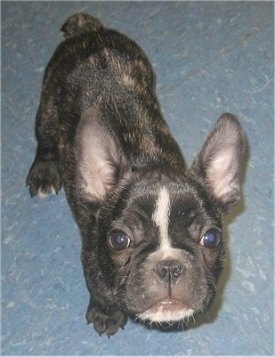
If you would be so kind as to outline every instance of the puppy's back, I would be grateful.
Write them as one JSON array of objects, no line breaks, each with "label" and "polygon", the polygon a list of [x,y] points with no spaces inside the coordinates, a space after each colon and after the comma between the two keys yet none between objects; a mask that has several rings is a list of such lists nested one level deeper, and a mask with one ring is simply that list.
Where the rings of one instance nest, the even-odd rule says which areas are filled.
[{"label": "puppy's back", "polygon": [[97,19],[87,14],[83,13],[76,13],[68,18],[63,25],[62,24],[61,30],[64,34],[65,39],[66,38],[70,38],[78,36],[84,33],[92,31],[96,31],[102,28],[103,28],[103,26],[101,22]]}]

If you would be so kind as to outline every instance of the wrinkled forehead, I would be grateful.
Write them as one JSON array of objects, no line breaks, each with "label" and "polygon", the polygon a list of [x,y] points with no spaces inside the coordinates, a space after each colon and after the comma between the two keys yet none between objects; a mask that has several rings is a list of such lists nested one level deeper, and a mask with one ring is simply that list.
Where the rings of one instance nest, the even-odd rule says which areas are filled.
[{"label": "wrinkled forehead", "polygon": [[201,200],[193,189],[186,187],[163,185],[157,185],[159,186],[150,189],[148,187],[138,194],[132,192],[130,197],[125,198],[126,204],[121,212],[120,219],[127,225],[143,224],[147,228],[156,227],[161,241],[165,243],[169,234],[168,230],[173,229],[173,226],[180,220],[183,225],[188,223],[193,216],[198,216],[203,211],[202,209]]}]

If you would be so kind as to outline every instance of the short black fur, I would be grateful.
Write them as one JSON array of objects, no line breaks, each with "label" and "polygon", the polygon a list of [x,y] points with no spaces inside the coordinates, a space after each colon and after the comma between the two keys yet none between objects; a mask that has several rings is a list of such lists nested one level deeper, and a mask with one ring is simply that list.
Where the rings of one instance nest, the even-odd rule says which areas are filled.
[{"label": "short black fur", "polygon": [[[244,134],[238,121],[232,114],[226,113],[220,117],[191,168],[187,169],[179,147],[162,116],[155,92],[155,80],[152,68],[146,56],[136,43],[116,31],[105,28],[100,21],[86,14],[78,13],[68,18],[61,29],[64,33],[65,39],[57,48],[47,66],[44,76],[40,104],[37,112],[35,132],[38,144],[35,158],[26,180],[31,196],[37,195],[43,196],[60,190],[63,185],[69,205],[80,230],[82,239],[82,252],[81,257],[86,284],[91,296],[86,316],[88,323],[92,323],[99,334],[113,335],[125,324],[128,316],[164,326],[175,322],[182,325],[190,316],[207,310],[214,298],[218,279],[224,263],[224,251],[222,239],[215,248],[204,247],[200,242],[203,234],[209,229],[222,229],[222,217],[240,198],[240,179],[241,165],[245,144]],[[125,249],[117,250],[110,245],[110,236],[115,229],[121,231],[129,243]]]}]

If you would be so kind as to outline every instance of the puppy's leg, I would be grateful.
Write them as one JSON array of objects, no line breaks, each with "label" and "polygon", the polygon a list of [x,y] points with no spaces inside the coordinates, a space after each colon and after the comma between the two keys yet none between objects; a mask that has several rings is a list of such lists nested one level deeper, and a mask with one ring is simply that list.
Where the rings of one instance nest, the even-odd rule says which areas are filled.
[{"label": "puppy's leg", "polygon": [[35,158],[26,180],[26,184],[29,188],[30,194],[32,197],[38,194],[39,196],[43,197],[51,193],[57,193],[61,188],[62,184],[58,164],[58,123],[57,112],[55,107],[50,99],[43,100],[43,94],[36,118],[36,126],[35,131],[38,144]]},{"label": "puppy's leg", "polygon": [[91,298],[90,303],[87,310],[86,317],[88,323],[92,323],[95,329],[99,335],[106,333],[108,337],[115,334],[119,328],[123,328],[126,323],[127,318],[123,312],[114,306],[110,306],[103,308],[98,302]]},{"label": "puppy's leg", "polygon": [[[104,283],[101,279],[101,274],[99,274],[96,265],[97,257],[96,257],[95,248],[91,251],[82,251],[81,260],[82,260],[83,270],[87,288],[90,294],[90,300],[86,315],[87,322],[88,324],[92,323],[95,329],[100,335],[106,333],[109,337],[117,332],[119,328],[122,328],[126,324],[127,318],[123,311],[117,308],[115,304],[110,303],[112,300],[112,296],[107,291]],[[92,249],[90,242],[84,240],[83,244],[87,250],[87,248]]]}]

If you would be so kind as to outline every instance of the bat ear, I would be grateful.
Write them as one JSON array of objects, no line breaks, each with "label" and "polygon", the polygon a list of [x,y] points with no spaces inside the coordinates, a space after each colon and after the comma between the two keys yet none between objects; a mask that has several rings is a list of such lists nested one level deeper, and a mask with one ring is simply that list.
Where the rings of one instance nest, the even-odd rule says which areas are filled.
[{"label": "bat ear", "polygon": [[103,200],[108,191],[115,181],[119,160],[117,146],[114,140],[98,119],[98,113],[91,109],[84,114],[81,119],[76,130],[75,147],[75,156],[77,168],[77,185],[80,192],[88,200],[95,201],[99,201]]},{"label": "bat ear", "polygon": [[191,168],[191,173],[198,177],[219,202],[225,212],[235,203],[239,200],[241,192],[240,181],[241,169],[241,165],[245,147],[245,138],[244,133],[237,118],[229,113],[224,113],[218,120],[213,130],[206,140],[200,153],[194,162]]}]

